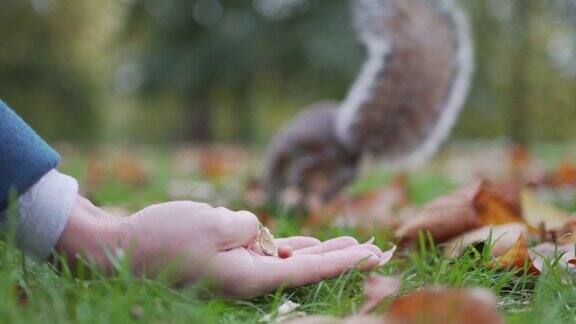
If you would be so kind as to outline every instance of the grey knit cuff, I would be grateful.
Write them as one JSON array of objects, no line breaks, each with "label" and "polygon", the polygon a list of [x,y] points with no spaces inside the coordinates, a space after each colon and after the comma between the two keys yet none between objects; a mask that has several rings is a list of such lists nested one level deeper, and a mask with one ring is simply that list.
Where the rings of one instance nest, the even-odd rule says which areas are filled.
[{"label": "grey knit cuff", "polygon": [[38,261],[45,261],[52,251],[66,226],[73,207],[77,199],[78,189],[78,184],[76,180],[53,169],[18,199],[18,213],[16,239],[16,247],[30,257]]}]

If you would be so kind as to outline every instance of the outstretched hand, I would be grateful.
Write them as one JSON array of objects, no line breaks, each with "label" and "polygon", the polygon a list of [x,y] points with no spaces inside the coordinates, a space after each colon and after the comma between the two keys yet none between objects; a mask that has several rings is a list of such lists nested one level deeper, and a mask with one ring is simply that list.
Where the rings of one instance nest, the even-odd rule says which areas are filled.
[{"label": "outstretched hand", "polygon": [[259,234],[260,224],[256,216],[246,211],[234,212],[224,208],[214,208],[204,204],[189,202],[174,202],[151,206],[127,218],[114,217],[93,206],[89,201],[79,197],[68,224],[56,248],[73,259],[80,253],[94,260],[104,268],[111,266],[104,250],[124,250],[130,255],[133,268],[138,274],[155,275],[169,268],[171,277],[182,283],[193,283],[203,279],[213,283],[218,292],[232,297],[251,298],[270,292],[280,287],[297,287],[321,281],[328,278],[335,277],[356,266],[364,270],[374,269],[381,263],[382,252],[377,246],[370,244],[359,244],[354,238],[342,237],[322,242],[312,237],[294,237],[274,240],[277,246],[290,246],[295,252],[288,258],[260,255],[250,247]]}]

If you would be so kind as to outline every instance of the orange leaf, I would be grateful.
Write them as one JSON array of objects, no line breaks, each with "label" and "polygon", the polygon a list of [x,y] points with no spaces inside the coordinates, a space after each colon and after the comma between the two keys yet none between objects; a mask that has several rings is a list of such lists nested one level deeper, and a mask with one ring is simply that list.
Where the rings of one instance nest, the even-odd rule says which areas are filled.
[{"label": "orange leaf", "polygon": [[399,298],[392,303],[386,316],[392,323],[417,323],[438,324],[461,323],[473,324],[504,323],[502,318],[497,309],[496,299],[491,292],[481,289],[459,289],[437,288],[428,288]]},{"label": "orange leaf", "polygon": [[472,229],[478,227],[478,221],[474,201],[483,185],[481,181],[469,186],[456,191],[449,195],[438,198],[426,206],[416,215],[408,219],[400,226],[396,232],[396,236],[408,241],[413,241],[417,240],[419,231],[429,231],[434,239],[440,242],[445,241]]},{"label": "orange leaf", "polygon": [[489,266],[501,269],[507,269],[512,268],[523,269],[526,264],[528,264],[528,272],[535,274],[541,274],[540,270],[535,267],[533,263],[527,247],[525,235],[521,235],[518,239],[510,249],[505,253],[499,257],[498,257],[496,261],[491,262],[487,265]]},{"label": "orange leaf", "polygon": [[463,235],[448,242],[445,247],[445,255],[448,257],[456,257],[460,255],[470,246],[491,239],[491,242],[488,242],[492,247],[491,251],[492,255],[496,257],[501,256],[511,249],[518,240],[520,236],[527,232],[525,225],[517,222],[516,224],[509,224],[494,226],[485,226],[464,234]]},{"label": "orange leaf", "polygon": [[499,195],[496,191],[492,190],[486,185],[484,185],[476,197],[474,202],[479,223],[483,225],[498,225],[502,224],[522,222],[522,218],[520,214],[516,212],[514,206],[502,196],[502,194]]}]

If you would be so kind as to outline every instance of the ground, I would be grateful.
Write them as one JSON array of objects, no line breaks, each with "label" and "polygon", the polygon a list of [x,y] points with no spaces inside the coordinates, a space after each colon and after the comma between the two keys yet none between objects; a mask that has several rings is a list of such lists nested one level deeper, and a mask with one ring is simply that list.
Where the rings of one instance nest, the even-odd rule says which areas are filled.
[{"label": "ground", "polygon": [[[94,272],[76,278],[67,272],[57,272],[49,267],[27,260],[5,243],[0,248],[0,320],[7,323],[66,322],[114,323],[130,321],[184,323],[256,323],[266,314],[274,312],[281,303],[288,299],[301,304],[301,310],[310,314],[346,315],[356,312],[362,305],[362,282],[366,275],[352,270],[338,278],[300,289],[284,290],[250,301],[229,300],[209,297],[196,287],[176,289],[157,281],[136,278],[120,264],[118,274],[104,276]],[[64,156],[63,171],[78,177],[85,193],[97,204],[111,208],[112,212],[122,214],[127,211],[135,211],[149,204],[174,199],[197,199],[242,208],[247,177],[259,173],[251,156],[260,156],[233,149],[212,150],[166,149],[146,147],[116,149],[84,150],[62,144],[59,148]],[[402,276],[402,294],[427,286],[484,287],[496,294],[501,312],[509,323],[563,323],[576,322],[576,278],[555,267],[545,275],[533,276],[522,270],[494,270],[486,266],[488,254],[478,255],[470,253],[456,260],[445,259],[437,248],[428,246],[421,249],[400,250],[391,263],[376,271],[383,274]],[[499,177],[506,173],[506,151],[501,144],[468,144],[453,145],[443,151],[429,166],[409,173],[408,184],[411,198],[415,205],[422,205],[479,175]],[[375,236],[377,244],[384,249],[391,246],[389,232],[360,230],[344,227],[331,226],[316,229],[311,233],[324,240],[339,235],[352,235],[360,241]],[[551,168],[567,156],[574,156],[573,145],[538,145],[532,156],[538,161],[531,164]],[[285,236],[299,234],[307,217],[285,210],[274,210],[275,236]],[[390,183],[391,175],[384,167],[372,167],[370,172],[357,182],[351,190],[361,192]],[[215,151],[236,155],[232,163]],[[385,302],[378,310],[385,311]]]}]

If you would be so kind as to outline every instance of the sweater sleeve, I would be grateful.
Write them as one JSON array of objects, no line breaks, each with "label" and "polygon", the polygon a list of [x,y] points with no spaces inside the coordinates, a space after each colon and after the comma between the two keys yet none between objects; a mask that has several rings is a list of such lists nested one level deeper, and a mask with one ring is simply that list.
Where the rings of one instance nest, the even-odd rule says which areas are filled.
[{"label": "sweater sleeve", "polygon": [[[60,161],[59,155],[45,142],[19,117],[0,100],[0,230],[4,230],[8,223],[16,225],[15,246],[27,255],[39,261],[43,261],[47,258],[59,239],[67,223],[77,197],[78,187],[75,179],[59,173],[54,169]],[[16,207],[14,215],[5,211],[11,192],[16,192],[18,201],[10,201]],[[15,223],[7,221],[7,217],[15,217]]]}]

